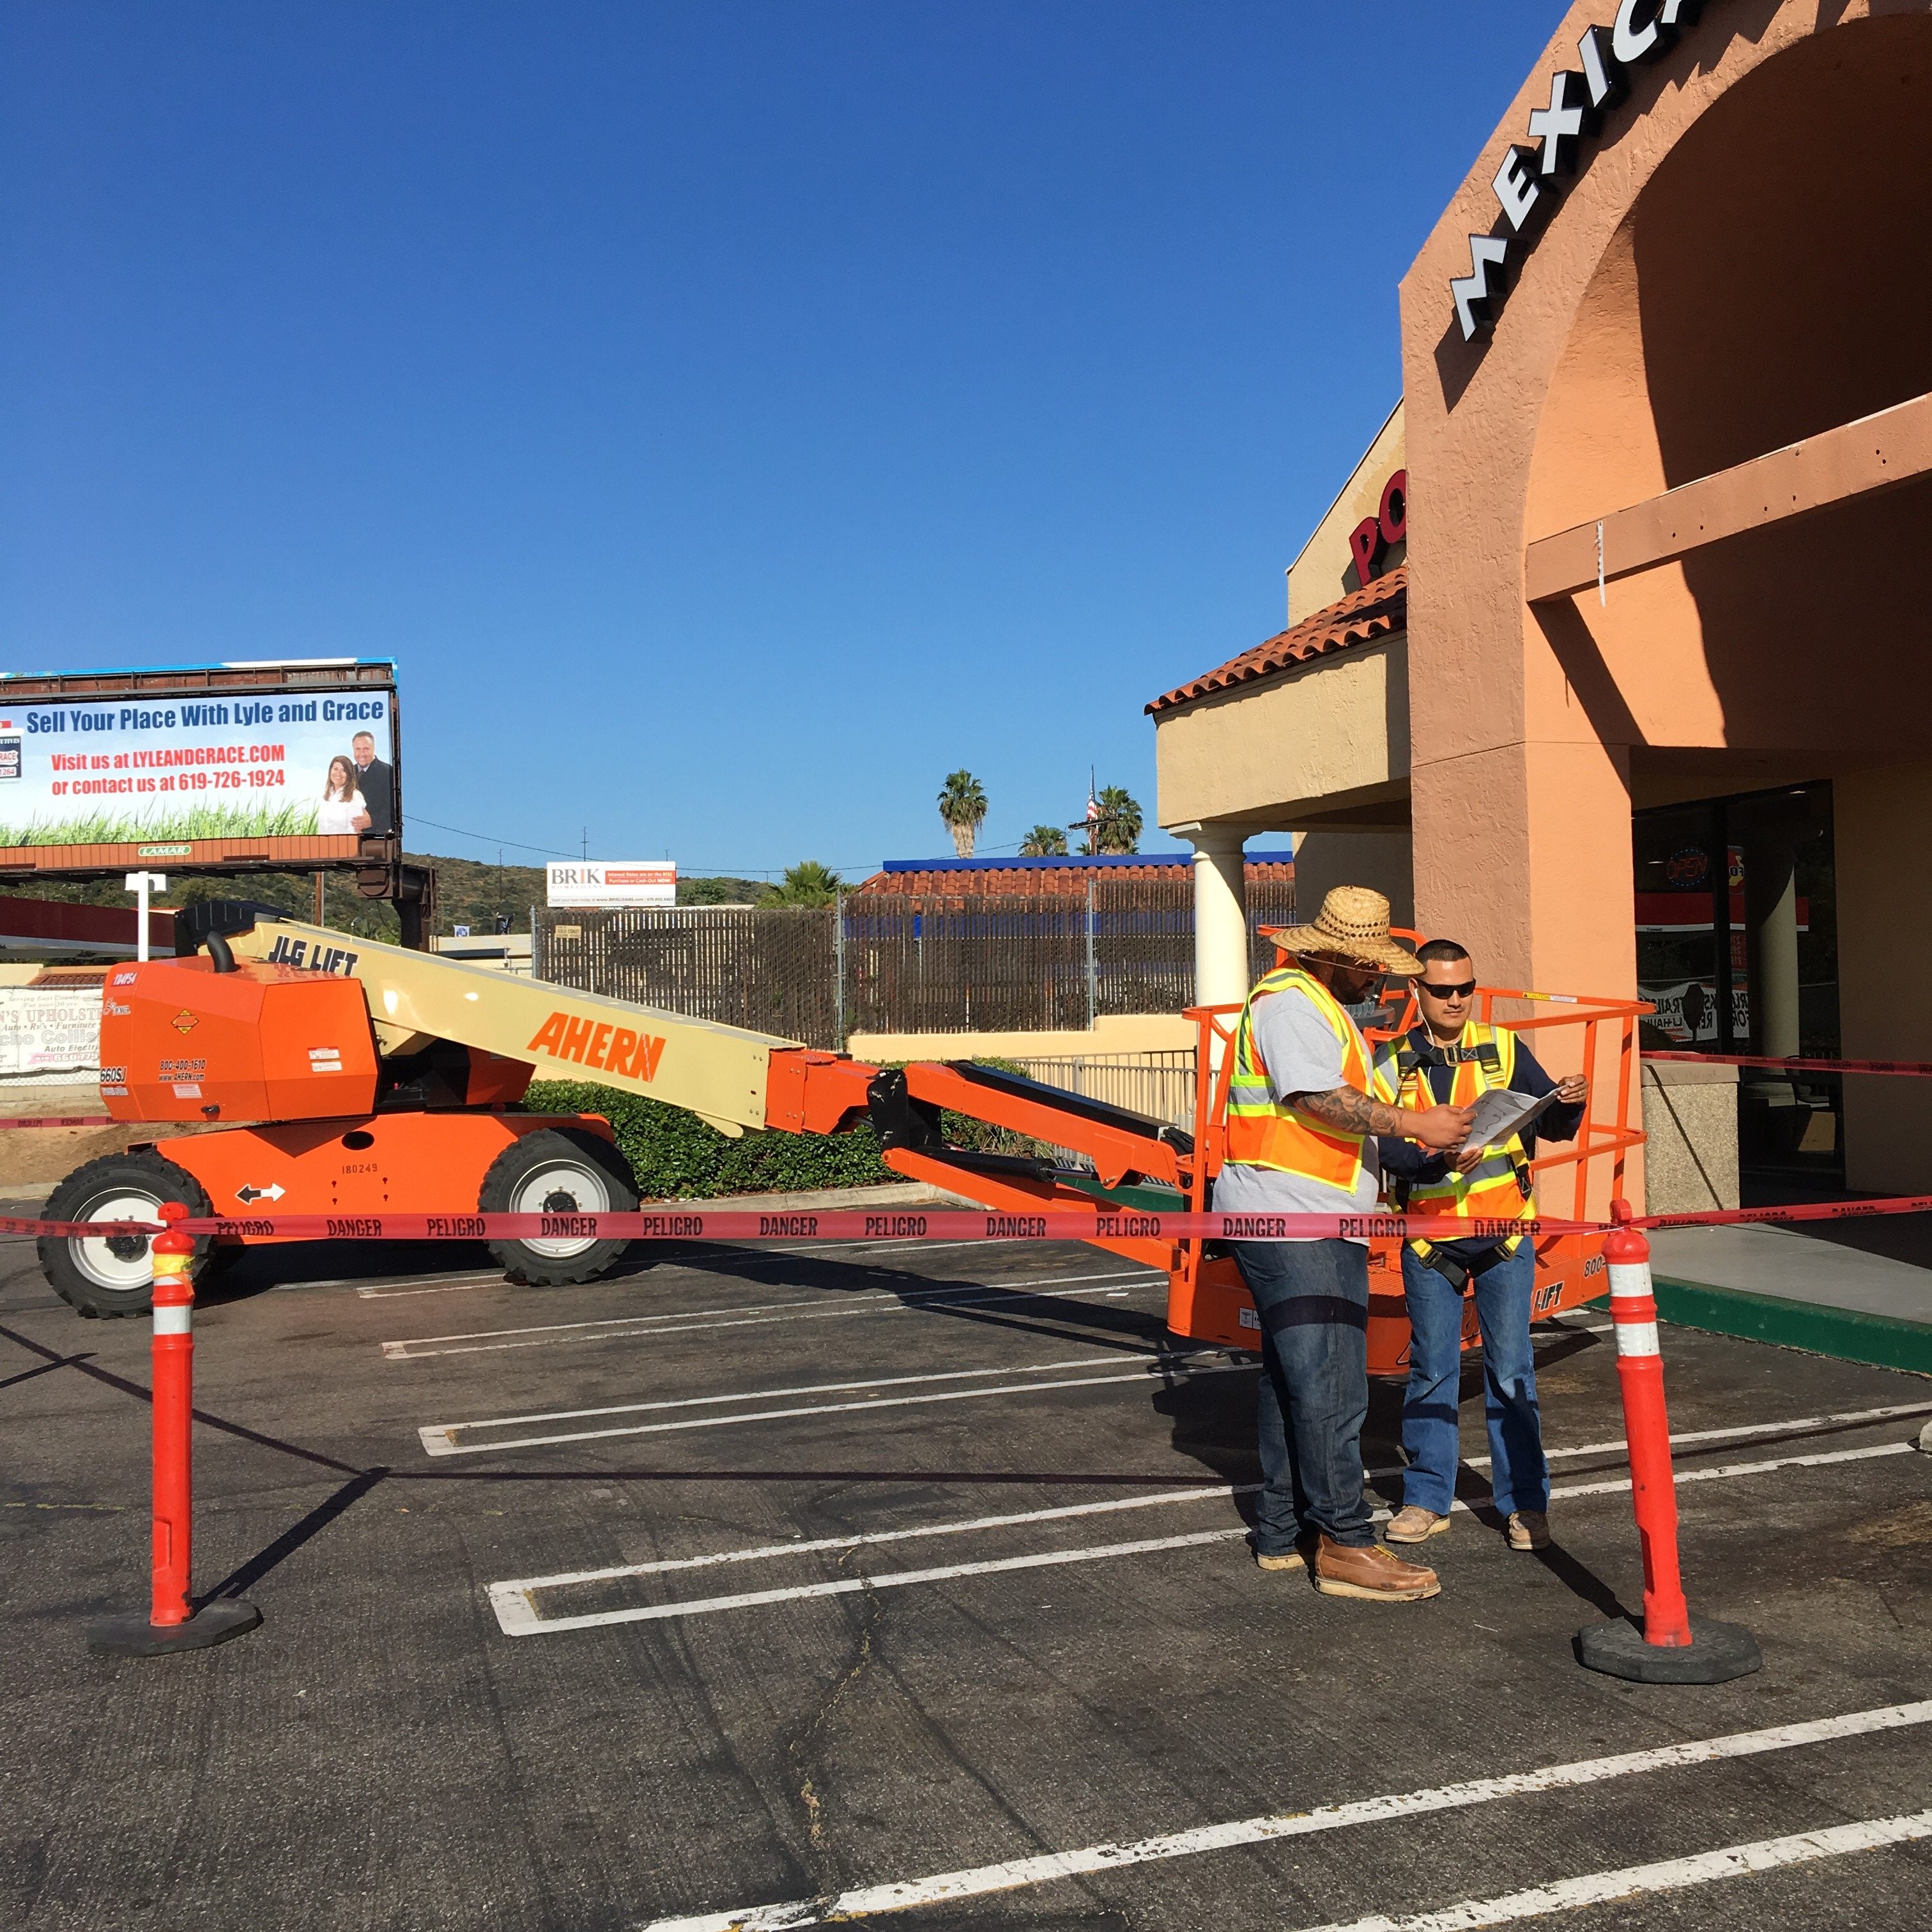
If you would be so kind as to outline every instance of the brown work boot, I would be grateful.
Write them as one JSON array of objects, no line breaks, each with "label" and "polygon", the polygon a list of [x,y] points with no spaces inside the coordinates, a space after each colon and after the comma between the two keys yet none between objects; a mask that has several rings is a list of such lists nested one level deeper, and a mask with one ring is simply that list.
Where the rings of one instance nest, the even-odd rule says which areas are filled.
[{"label": "brown work boot", "polygon": [[1506,1534],[1508,1546],[1514,1551],[1538,1551],[1550,1546],[1552,1540],[1544,1511],[1521,1511],[1511,1514],[1508,1520]]},{"label": "brown work boot", "polygon": [[1406,1505],[1396,1513],[1385,1527],[1384,1537],[1389,1543],[1406,1544],[1420,1543],[1431,1536],[1446,1533],[1452,1525],[1448,1514],[1438,1514],[1417,1505]]},{"label": "brown work boot", "polygon": [[1441,1584],[1432,1569],[1405,1561],[1382,1545],[1342,1546],[1324,1533],[1320,1538],[1313,1568],[1317,1589],[1324,1594],[1382,1601],[1411,1601],[1434,1597],[1440,1593]]}]

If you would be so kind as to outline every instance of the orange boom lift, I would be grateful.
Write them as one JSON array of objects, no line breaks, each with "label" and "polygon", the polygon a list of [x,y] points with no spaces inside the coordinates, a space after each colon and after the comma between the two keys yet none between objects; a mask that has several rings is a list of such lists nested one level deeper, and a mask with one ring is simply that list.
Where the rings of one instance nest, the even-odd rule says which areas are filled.
[{"label": "orange boom lift", "polygon": [[[177,914],[178,957],[112,969],[103,992],[101,1096],[115,1118],[201,1129],[86,1164],[54,1190],[47,1218],[77,1222],[152,1220],[162,1200],[183,1200],[196,1216],[628,1211],[638,1205],[632,1175],[601,1116],[525,1112],[520,1102],[538,1072],[590,1081],[687,1108],[730,1136],[758,1130],[832,1134],[870,1120],[896,1172],[1015,1215],[1092,1208],[1096,1198],[1132,1211],[1204,1210],[1222,1159],[1234,1006],[1193,1010],[1199,1040],[1192,1123],[1172,1124],[968,1061],[882,1069],[783,1040],[529,980],[217,903]],[[1542,1017],[1504,1018],[1496,1005],[1552,997],[1485,988],[1482,1017],[1521,1029],[1580,1026],[1592,1100],[1577,1142],[1534,1163],[1551,1178],[1572,1167],[1575,1219],[1622,1190],[1625,1154],[1643,1137],[1629,1126],[1640,1002],[1576,1000]],[[1136,1232],[1130,1219],[1093,1244],[1168,1273],[1169,1327],[1181,1336],[1241,1347],[1258,1340],[1255,1316],[1232,1257],[1217,1244]],[[109,1234],[43,1238],[40,1258],[51,1285],[85,1314],[143,1311],[151,1295],[146,1238]],[[491,1243],[509,1273],[533,1284],[589,1280],[616,1260],[622,1240],[562,1235]],[[1539,1239],[1535,1312],[1545,1316],[1600,1293],[1600,1237]],[[1371,1371],[1398,1372],[1408,1345],[1394,1235],[1372,1244]],[[1006,1129],[1028,1152],[990,1153],[951,1145],[943,1128],[947,1111]],[[197,1271],[274,1235],[244,1234],[198,1243]]]}]

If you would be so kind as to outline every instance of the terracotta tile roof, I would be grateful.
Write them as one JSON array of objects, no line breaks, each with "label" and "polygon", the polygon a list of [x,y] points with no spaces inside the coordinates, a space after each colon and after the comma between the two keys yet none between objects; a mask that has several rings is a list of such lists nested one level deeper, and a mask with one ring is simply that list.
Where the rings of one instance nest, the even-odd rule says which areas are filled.
[{"label": "terracotta tile roof", "polygon": [[[888,861],[884,870],[862,882],[853,896],[1084,896],[1088,880],[1186,880],[1193,855],[1183,854],[1107,856],[1095,860],[1081,856],[1030,860]],[[1247,860],[1246,874],[1249,884],[1292,881],[1294,868],[1288,852],[1260,853]]]},{"label": "terracotta tile roof", "polygon": [[1406,566],[1400,566],[1294,626],[1146,705],[1145,711],[1151,714],[1406,628]]}]

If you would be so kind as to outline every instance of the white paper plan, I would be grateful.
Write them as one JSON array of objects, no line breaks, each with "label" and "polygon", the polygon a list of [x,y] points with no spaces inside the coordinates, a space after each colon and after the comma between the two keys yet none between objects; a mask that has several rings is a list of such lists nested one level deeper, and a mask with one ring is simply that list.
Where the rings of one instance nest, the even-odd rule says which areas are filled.
[{"label": "white paper plan", "polygon": [[1557,1100],[1555,1090],[1540,1098],[1504,1089],[1490,1089],[1476,1100],[1468,1140],[1458,1157],[1459,1162],[1466,1161],[1477,1151],[1492,1148],[1506,1141],[1526,1124],[1539,1116]]}]

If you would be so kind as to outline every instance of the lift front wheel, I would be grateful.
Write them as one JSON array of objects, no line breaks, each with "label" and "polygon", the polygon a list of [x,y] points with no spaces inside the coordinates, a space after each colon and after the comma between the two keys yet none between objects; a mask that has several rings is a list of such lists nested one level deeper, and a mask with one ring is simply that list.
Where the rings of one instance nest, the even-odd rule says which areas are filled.
[{"label": "lift front wheel", "polygon": [[[560,1214],[634,1211],[639,1201],[628,1165],[614,1147],[594,1135],[544,1129],[524,1136],[498,1156],[484,1178],[478,1204],[482,1212]],[[490,1251],[512,1278],[536,1286],[589,1282],[609,1269],[628,1244],[623,1240],[562,1236],[490,1242]]]},{"label": "lift front wheel", "polygon": [[[61,1182],[47,1199],[46,1219],[69,1222],[157,1221],[159,1204],[172,1199],[185,1204],[192,1217],[208,1216],[212,1210],[208,1196],[193,1175],[154,1150],[107,1156],[86,1164]],[[145,1313],[152,1306],[149,1237],[125,1234],[64,1238],[40,1237],[37,1246],[42,1270],[50,1286],[86,1317],[111,1317]],[[192,1273],[197,1280],[205,1271],[212,1244],[203,1236],[197,1239]]]}]

